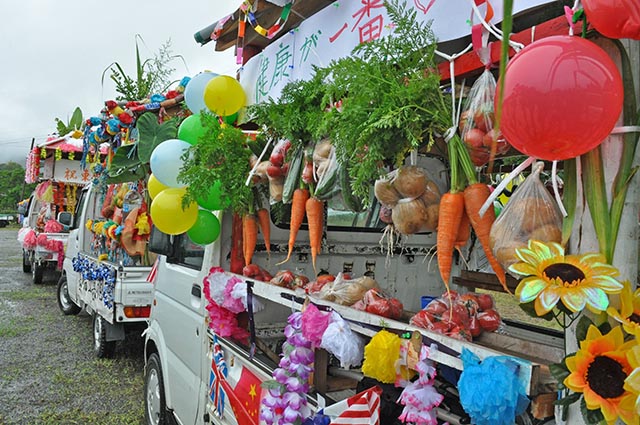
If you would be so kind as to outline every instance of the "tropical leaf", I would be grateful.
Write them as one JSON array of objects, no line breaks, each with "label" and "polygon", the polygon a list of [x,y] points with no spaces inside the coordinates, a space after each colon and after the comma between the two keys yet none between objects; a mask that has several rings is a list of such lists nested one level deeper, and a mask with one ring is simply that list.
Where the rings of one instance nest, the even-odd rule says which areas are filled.
[{"label": "tropical leaf", "polygon": [[81,109],[78,107],[76,107],[69,122],[68,128],[69,126],[70,130],[72,130],[81,129],[83,124],[83,115]]},{"label": "tropical leaf", "polygon": [[152,113],[148,112],[141,115],[138,119],[136,124],[139,134],[139,139],[137,144],[138,148],[138,158],[143,163],[149,163],[151,154],[155,147],[166,140],[175,138],[177,135],[177,119],[172,119],[160,124],[158,122],[158,117]]},{"label": "tropical leaf", "polygon": [[136,149],[137,145],[129,145],[119,147],[111,161],[109,168],[107,183],[118,183],[136,181],[144,178],[148,171],[146,164],[141,163],[136,154]]}]

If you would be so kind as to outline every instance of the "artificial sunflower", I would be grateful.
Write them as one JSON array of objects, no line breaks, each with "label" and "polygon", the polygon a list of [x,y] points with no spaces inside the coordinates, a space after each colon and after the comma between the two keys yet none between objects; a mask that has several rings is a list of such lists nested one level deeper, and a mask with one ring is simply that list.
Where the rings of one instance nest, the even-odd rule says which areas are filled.
[{"label": "artificial sunflower", "polygon": [[634,394],[624,388],[625,381],[634,370],[627,358],[627,352],[637,343],[634,341],[624,342],[624,335],[621,327],[617,326],[604,336],[596,326],[592,325],[588,329],[586,339],[580,342],[580,348],[575,355],[567,357],[566,365],[570,372],[569,376],[564,380],[564,386],[577,393],[582,393],[588,409],[593,410],[600,410],[608,424],[613,424],[619,417],[627,424],[637,423],[638,416],[633,410],[629,410],[627,406],[633,402]]},{"label": "artificial sunflower", "polygon": [[513,272],[526,277],[519,283],[515,293],[521,303],[529,303],[534,301],[535,312],[539,316],[543,316],[553,309],[559,302],[573,313],[583,310],[586,305],[593,312],[605,311],[610,303],[606,294],[616,294],[622,290],[623,285],[614,278],[620,273],[616,268],[606,263],[604,256],[598,253],[591,253],[580,255],[566,255],[562,246],[553,242],[545,243],[534,240],[530,240],[527,248],[516,249],[516,255],[521,261],[510,266],[509,269]]},{"label": "artificial sunflower", "polygon": [[640,289],[638,289],[634,292],[629,281],[623,281],[623,288],[620,294],[620,309],[618,310],[611,306],[607,310],[607,314],[614,319],[622,324],[625,331],[629,334],[639,336],[640,334]]},{"label": "artificial sunflower", "polygon": [[640,345],[636,345],[627,352],[627,358],[633,370],[626,379],[624,385],[624,389],[632,393],[632,397],[627,398],[621,403],[621,407],[635,412],[636,415],[640,416]]}]

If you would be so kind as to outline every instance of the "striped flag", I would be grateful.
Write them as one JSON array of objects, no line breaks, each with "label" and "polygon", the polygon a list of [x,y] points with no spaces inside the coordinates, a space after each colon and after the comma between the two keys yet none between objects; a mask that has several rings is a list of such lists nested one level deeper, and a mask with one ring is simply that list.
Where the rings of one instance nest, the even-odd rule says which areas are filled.
[{"label": "striped flag", "polygon": [[146,281],[153,284],[155,281],[157,274],[160,257],[158,256],[154,262],[154,263],[148,276],[147,277]]},{"label": "striped flag", "polygon": [[216,336],[214,334],[212,359],[209,384],[209,397],[214,406],[218,415],[222,417],[225,405],[225,394],[221,386],[221,381],[226,377],[228,372],[222,349]]},{"label": "striped flag", "polygon": [[382,389],[378,386],[374,386],[347,399],[334,404],[324,409],[324,414],[331,417],[331,425],[380,425],[380,406]]}]

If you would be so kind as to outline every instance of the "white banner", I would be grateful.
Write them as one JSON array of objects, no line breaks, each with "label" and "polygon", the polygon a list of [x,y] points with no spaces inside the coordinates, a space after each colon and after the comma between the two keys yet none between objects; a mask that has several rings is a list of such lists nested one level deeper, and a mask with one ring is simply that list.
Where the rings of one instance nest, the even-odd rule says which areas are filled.
[{"label": "white banner", "polygon": [[83,185],[89,183],[92,178],[91,172],[87,169],[83,170],[80,165],[81,161],[77,160],[62,159],[56,160],[51,156],[44,161],[43,172],[42,179],[51,180],[58,182],[82,184]]},{"label": "white banner", "polygon": [[[386,36],[392,31],[391,24],[382,0],[338,0],[304,21],[298,27],[265,48],[263,52],[249,60],[240,71],[240,81],[247,95],[247,103],[252,104],[278,97],[282,88],[288,81],[309,78],[313,66],[326,66],[333,60],[347,55],[360,43]],[[471,22],[479,23],[478,17],[473,15],[472,4],[475,0],[407,0],[408,6],[416,10],[418,19],[423,22],[432,21],[431,27],[439,42],[457,39],[469,35],[471,31]],[[553,2],[549,0],[519,0],[514,3],[514,14],[536,6]],[[494,13],[493,24],[501,21],[503,11],[502,0],[490,0]],[[479,10],[483,16],[486,12],[486,3],[479,6]]]}]

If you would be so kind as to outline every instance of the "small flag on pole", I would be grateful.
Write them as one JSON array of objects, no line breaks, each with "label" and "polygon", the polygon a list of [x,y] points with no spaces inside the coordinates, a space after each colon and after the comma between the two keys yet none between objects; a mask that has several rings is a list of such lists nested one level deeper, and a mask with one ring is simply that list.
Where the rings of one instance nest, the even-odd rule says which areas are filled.
[{"label": "small flag on pole", "polygon": [[147,277],[146,281],[153,284],[155,281],[157,274],[160,257],[157,257],[148,276]]},{"label": "small flag on pole", "polygon": [[345,400],[339,402],[325,408],[324,414],[331,417],[331,425],[380,425],[380,405],[382,389],[378,386],[374,386]]}]

